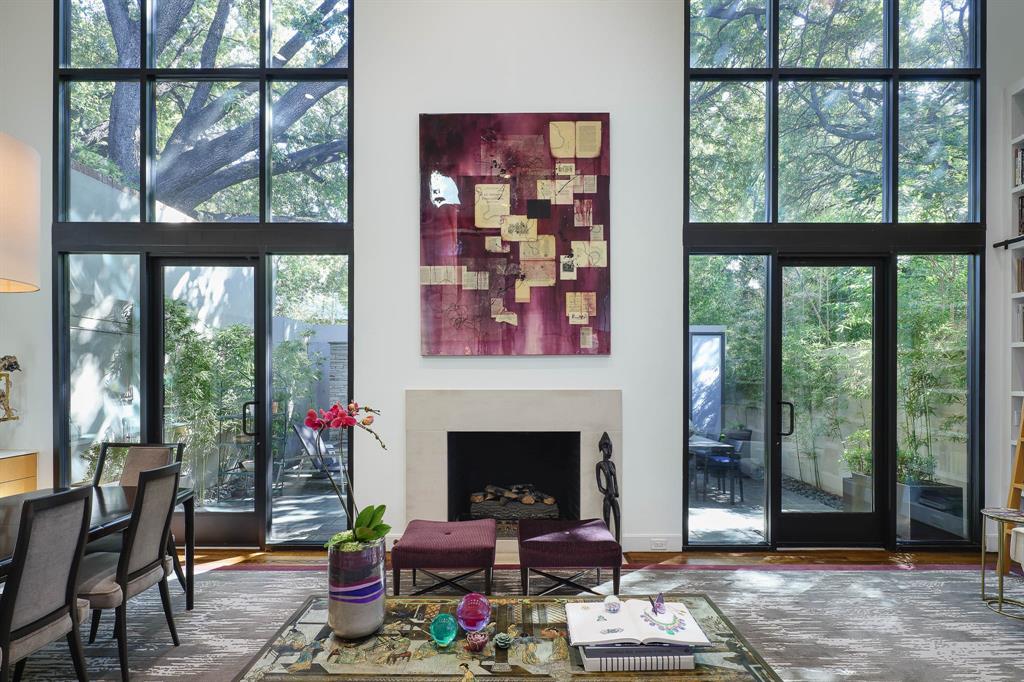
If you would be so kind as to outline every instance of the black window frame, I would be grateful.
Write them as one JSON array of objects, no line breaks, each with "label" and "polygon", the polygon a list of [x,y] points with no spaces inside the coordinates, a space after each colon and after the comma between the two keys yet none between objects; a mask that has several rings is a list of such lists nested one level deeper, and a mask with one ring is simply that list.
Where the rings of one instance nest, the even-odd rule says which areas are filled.
[{"label": "black window frame", "polygon": [[[267,67],[271,53],[269,20],[272,0],[259,0],[260,64],[249,68],[160,68],[152,66],[148,46],[154,0],[140,0],[140,64],[136,67],[77,68],[65,65],[70,29],[71,0],[54,0],[53,42],[52,258],[53,314],[53,478],[55,486],[69,486],[70,344],[67,257],[71,254],[134,254],[140,257],[140,327],[142,355],[140,434],[145,441],[161,442],[154,390],[159,384],[160,321],[153,318],[153,287],[156,265],[162,259],[177,257],[214,260],[228,258],[252,259],[256,273],[255,302],[257,309],[257,339],[263,339],[266,358],[257,352],[256,398],[265,424],[270,425],[270,370],[272,283],[271,257],[277,255],[336,255],[348,257],[348,396],[354,395],[354,293],[355,251],[352,219],[354,207],[354,137],[353,133],[355,12],[354,1],[348,0],[348,58],[346,67]],[[190,80],[255,81],[259,83],[259,219],[255,222],[164,223],[154,221],[150,171],[155,148],[154,84],[157,80]],[[347,212],[345,222],[270,221],[271,143],[268,124],[272,81],[308,81],[343,82],[347,90]],[[66,220],[69,161],[68,104],[64,95],[66,84],[77,81],[138,81],[140,88],[140,217],[136,222],[87,222]],[[261,467],[256,476],[256,512],[260,520],[259,545],[267,547],[271,521],[271,479],[266,471],[270,458],[267,444],[266,467]],[[355,443],[349,438],[347,456],[349,471],[354,477]],[[352,497],[347,498],[349,523],[353,520]],[[273,546],[309,545],[289,542]]]},{"label": "black window frame", "polygon": [[[886,494],[889,514],[884,540],[886,548],[977,548],[980,529],[977,516],[984,496],[984,381],[986,229],[986,70],[985,66],[986,16],[984,0],[971,0],[970,68],[904,68],[899,65],[899,0],[885,0],[885,68],[818,68],[780,67],[778,31],[780,0],[767,0],[767,60],[764,68],[692,67],[690,50],[691,0],[684,0],[684,34],[686,38],[683,86],[687,104],[684,120],[683,210],[684,310],[687,330],[690,326],[689,293],[689,264],[691,255],[767,255],[769,272],[778,266],[779,254],[830,257],[851,256],[880,257],[889,262],[886,296],[893,310],[884,316],[883,338],[896,338],[896,260],[900,255],[958,254],[971,256],[969,311],[968,434],[969,486],[969,538],[949,542],[899,540],[896,531],[895,484]],[[779,85],[786,81],[879,80],[886,82],[887,96],[883,128],[883,221],[860,223],[780,222],[778,209]],[[698,222],[690,218],[691,128],[689,100],[692,83],[705,81],[757,81],[767,83],[766,119],[767,139],[764,222]],[[969,81],[971,94],[968,149],[969,189],[968,214],[964,222],[899,222],[899,86],[902,81]],[[684,549],[729,550],[776,548],[771,529],[778,521],[766,510],[766,542],[754,545],[691,544],[689,540],[689,475],[684,465],[682,485],[682,542]],[[882,461],[892,469],[891,481],[895,481],[895,383],[896,351],[894,342],[886,355],[886,374],[894,378],[883,387],[890,443],[886,443]],[[689,353],[684,353],[684,386],[687,412],[691,398]],[[779,406],[767,404],[766,425],[780,423]],[[768,372],[766,403],[770,403],[777,377]],[[768,334],[769,346],[782,342],[775,334]]]}]

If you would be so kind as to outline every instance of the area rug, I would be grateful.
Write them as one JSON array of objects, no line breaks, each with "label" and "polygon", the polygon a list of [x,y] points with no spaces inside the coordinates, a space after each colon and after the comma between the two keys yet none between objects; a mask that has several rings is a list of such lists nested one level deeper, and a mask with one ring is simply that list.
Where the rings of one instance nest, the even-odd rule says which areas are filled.
[{"label": "area rug", "polygon": [[[937,682],[1017,681],[1024,678],[1024,623],[996,615],[980,602],[977,570],[681,570],[649,569],[627,572],[622,579],[623,594],[664,591],[705,592],[783,679],[824,681]],[[232,680],[308,597],[324,593],[326,575],[320,570],[235,570],[210,571],[197,577],[196,610],[184,612],[184,597],[176,586],[171,586],[181,646],[172,647],[155,589],[129,601],[128,620],[132,680],[164,680],[175,678],[219,682]],[[84,646],[91,680],[119,679],[116,646],[111,637],[113,617],[106,613],[96,644]],[[67,680],[74,677],[65,643],[53,643],[29,659],[26,680]],[[514,595],[518,590],[518,571],[496,571],[496,591]],[[1015,577],[1008,580],[1008,594],[1024,598],[1024,582]]]}]

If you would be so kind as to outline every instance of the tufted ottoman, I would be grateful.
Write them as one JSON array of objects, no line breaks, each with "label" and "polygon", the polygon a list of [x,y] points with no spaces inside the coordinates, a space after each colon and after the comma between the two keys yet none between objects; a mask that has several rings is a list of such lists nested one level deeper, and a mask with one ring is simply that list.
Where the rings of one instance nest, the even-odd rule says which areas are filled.
[{"label": "tufted ottoman", "polygon": [[[404,568],[412,570],[415,585],[417,571],[425,573],[438,582],[416,592],[412,596],[428,593],[446,585],[467,593],[471,591],[458,582],[483,571],[485,580],[485,593],[489,594],[491,590],[496,542],[496,522],[492,519],[448,522],[416,520],[410,522],[400,540],[394,544],[391,555],[394,589],[394,594],[399,596],[401,572]],[[467,572],[452,578],[442,577],[431,571],[442,570],[462,570],[471,569]]]},{"label": "tufted ottoman", "polygon": [[[579,584],[575,581],[589,571],[597,569],[600,582],[600,568],[612,569],[614,593],[618,595],[622,560],[622,550],[603,521],[599,519],[573,520],[536,520],[519,520],[518,535],[520,568],[523,594],[530,595],[530,571],[556,582],[540,595],[547,594],[562,586],[597,594],[594,590]],[[570,578],[560,578],[537,568],[555,569],[562,568],[583,569]]]}]

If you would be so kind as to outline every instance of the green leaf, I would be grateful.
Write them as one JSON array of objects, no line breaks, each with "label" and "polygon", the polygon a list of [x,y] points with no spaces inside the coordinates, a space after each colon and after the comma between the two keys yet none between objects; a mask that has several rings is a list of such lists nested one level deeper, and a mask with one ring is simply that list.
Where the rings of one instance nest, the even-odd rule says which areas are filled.
[{"label": "green leaf", "polygon": [[389,533],[391,529],[390,525],[381,523],[373,527],[373,532],[377,538],[384,538]]},{"label": "green leaf", "polygon": [[378,525],[382,522],[384,514],[386,510],[386,505],[380,505],[376,507],[376,508],[370,521],[367,525],[371,527],[374,527]]},{"label": "green leaf", "polygon": [[367,542],[371,541],[375,539],[374,534],[372,529],[367,527],[359,527],[355,529],[355,538],[361,542]]},{"label": "green leaf", "polygon": [[375,512],[375,508],[373,505],[369,505],[358,513],[354,526],[356,529],[369,526],[372,518]]}]

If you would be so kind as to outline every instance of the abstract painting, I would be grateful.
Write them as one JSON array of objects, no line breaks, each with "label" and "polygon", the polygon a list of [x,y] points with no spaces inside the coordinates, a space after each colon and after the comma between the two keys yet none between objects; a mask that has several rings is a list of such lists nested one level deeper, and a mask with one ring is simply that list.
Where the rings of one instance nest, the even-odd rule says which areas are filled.
[{"label": "abstract painting", "polygon": [[607,114],[452,114],[420,115],[421,193],[420,273],[422,354],[426,356],[484,355],[606,355],[610,353],[610,305],[609,118]]}]

